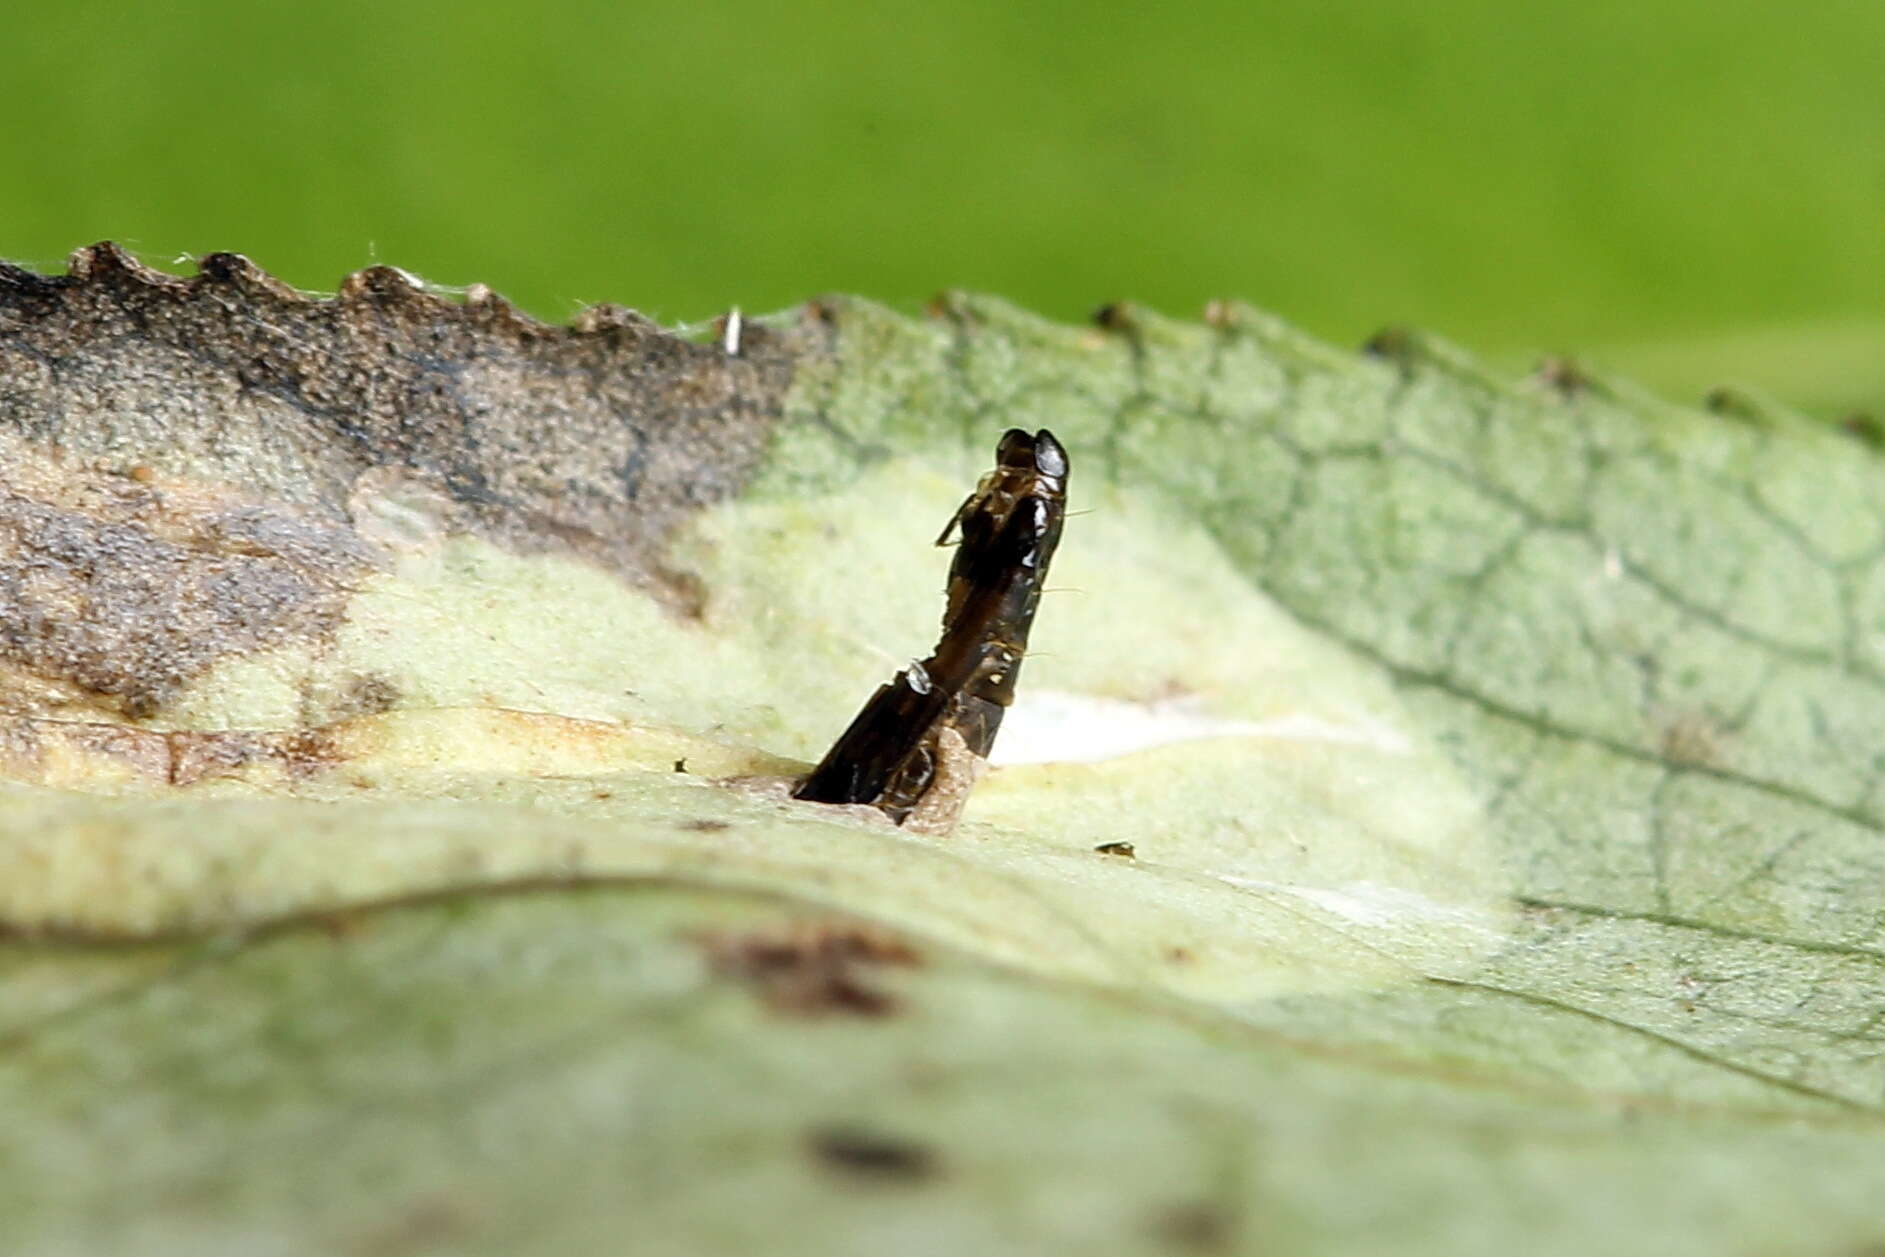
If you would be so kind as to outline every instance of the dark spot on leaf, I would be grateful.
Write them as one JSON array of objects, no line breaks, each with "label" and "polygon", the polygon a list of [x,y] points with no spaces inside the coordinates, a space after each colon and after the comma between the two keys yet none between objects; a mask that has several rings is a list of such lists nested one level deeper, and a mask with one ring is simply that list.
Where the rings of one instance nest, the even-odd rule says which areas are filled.
[{"label": "dark spot on leaf", "polygon": [[1129,332],[1137,329],[1136,311],[1128,302],[1113,302],[1100,307],[1092,314],[1092,320],[1096,326],[1109,331],[1122,332]]},{"label": "dark spot on leaf", "polygon": [[1754,397],[1740,390],[1724,386],[1712,390],[1704,397],[1704,407],[1713,414],[1755,427],[1769,426],[1770,416],[1766,407]]},{"label": "dark spot on leaf", "polygon": [[703,621],[708,600],[708,592],[704,582],[697,573],[658,564],[653,569],[654,584],[675,611],[684,618],[695,621]]},{"label": "dark spot on leaf", "polygon": [[887,931],[858,924],[804,921],[778,929],[704,934],[698,940],[706,950],[713,973],[747,983],[768,1007],[778,1013],[800,1016],[835,1014],[882,1017],[898,1010],[895,996],[870,983],[871,970],[884,966],[914,966],[921,962],[920,954],[908,943]]},{"label": "dark spot on leaf", "polygon": [[1155,1237],[1173,1248],[1195,1253],[1216,1253],[1229,1251],[1236,1233],[1236,1220],[1231,1210],[1210,1201],[1197,1200],[1181,1202],[1170,1206],[1154,1218],[1150,1229]]},{"label": "dark spot on leaf", "polygon": [[1666,716],[1659,731],[1658,747],[1661,758],[1673,765],[1707,767],[1720,766],[1725,731],[1718,721],[1705,712],[1687,711]]},{"label": "dark spot on leaf", "polygon": [[966,328],[973,328],[978,322],[964,294],[958,290],[947,290],[934,295],[924,307],[925,315],[931,319],[952,321]]},{"label": "dark spot on leaf", "polygon": [[704,833],[711,832],[719,832],[731,829],[732,825],[728,822],[715,819],[701,818],[680,822],[677,827],[683,831]]},{"label": "dark spot on leaf", "polygon": [[368,929],[372,919],[371,914],[357,911],[337,911],[316,916],[313,923],[331,939],[337,942],[347,941],[362,934]]},{"label": "dark spot on leaf", "polygon": [[913,1183],[932,1178],[938,1171],[939,1159],[931,1146],[854,1126],[832,1126],[814,1130],[807,1135],[807,1146],[814,1157],[824,1167],[854,1178],[886,1183]]},{"label": "dark spot on leaf", "polygon": [[390,1216],[356,1239],[350,1248],[355,1257],[396,1257],[457,1247],[454,1241],[462,1240],[479,1220],[469,1202],[453,1195],[434,1193],[409,1201]]},{"label": "dark spot on leaf", "polygon": [[1839,421],[1838,428],[1876,450],[1885,449],[1885,424],[1877,416],[1863,412],[1855,412],[1844,417]]},{"label": "dark spot on leaf", "polygon": [[280,755],[284,765],[293,776],[306,777],[325,771],[343,762],[344,756],[333,736],[322,728],[289,734],[282,738]]},{"label": "dark spot on leaf", "polygon": [[1166,959],[1175,964],[1189,964],[1195,959],[1195,955],[1189,948],[1182,946],[1170,946],[1166,952]]},{"label": "dark spot on leaf", "polygon": [[375,673],[359,673],[350,678],[331,716],[334,721],[383,713],[397,707],[402,694],[396,683],[386,676]]},{"label": "dark spot on leaf", "polygon": [[675,759],[672,770],[676,773],[687,773],[685,757]]},{"label": "dark spot on leaf", "polygon": [[1098,845],[1094,848],[1095,852],[1104,855],[1129,859],[1136,859],[1134,844],[1126,841],[1110,841]]},{"label": "dark spot on leaf", "polygon": [[1591,379],[1580,363],[1568,356],[1552,355],[1544,358],[1539,362],[1534,374],[1537,380],[1548,387],[1561,398],[1568,401],[1584,395],[1591,387]]},{"label": "dark spot on leaf", "polygon": [[303,778],[323,772],[341,763],[345,758],[333,735],[325,729],[311,729],[282,734],[240,731],[206,732],[176,731],[156,735],[165,742],[168,784],[184,786],[208,779],[230,776],[251,763],[273,760],[281,765],[292,777]]},{"label": "dark spot on leaf", "polygon": [[1382,329],[1363,343],[1362,352],[1369,356],[1394,361],[1406,365],[1412,361],[1417,341],[1415,334],[1406,326],[1394,325]]}]

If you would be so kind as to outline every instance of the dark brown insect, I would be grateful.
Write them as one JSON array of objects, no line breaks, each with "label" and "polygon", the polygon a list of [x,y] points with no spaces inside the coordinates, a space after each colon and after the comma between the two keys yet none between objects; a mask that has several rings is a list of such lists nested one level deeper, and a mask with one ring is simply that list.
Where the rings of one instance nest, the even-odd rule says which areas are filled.
[{"label": "dark brown insect", "polygon": [[977,759],[987,758],[1014,689],[1045,575],[1062,530],[1068,465],[1067,453],[1050,432],[1010,429],[997,446],[997,463],[958,509],[936,541],[945,546],[958,533],[961,542],[950,568],[942,635],[934,653],[881,686],[794,795],[809,802],[873,804],[902,825],[939,779],[951,734]]}]

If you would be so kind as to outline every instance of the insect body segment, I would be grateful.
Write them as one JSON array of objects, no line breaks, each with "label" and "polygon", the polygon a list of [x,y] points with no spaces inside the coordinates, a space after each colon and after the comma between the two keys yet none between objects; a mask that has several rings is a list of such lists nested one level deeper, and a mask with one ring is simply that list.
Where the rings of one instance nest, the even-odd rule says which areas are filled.
[{"label": "insect body segment", "polygon": [[960,542],[950,568],[942,635],[933,654],[879,689],[809,777],[795,791],[796,797],[815,802],[874,804],[901,825],[936,783],[943,754],[958,745],[979,760],[986,759],[1012,697],[1043,581],[1062,530],[1068,462],[1066,452],[1050,432],[1011,429],[998,444],[996,465],[952,517],[936,544],[943,545],[959,532]]}]

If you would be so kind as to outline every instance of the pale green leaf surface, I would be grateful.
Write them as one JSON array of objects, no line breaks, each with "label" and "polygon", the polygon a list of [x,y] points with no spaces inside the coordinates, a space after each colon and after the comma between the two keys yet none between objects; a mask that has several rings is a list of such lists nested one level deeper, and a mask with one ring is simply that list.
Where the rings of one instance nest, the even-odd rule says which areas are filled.
[{"label": "pale green leaf surface", "polygon": [[[763,478],[740,502],[700,516],[674,549],[712,593],[698,625],[569,560],[521,559],[402,520],[406,557],[356,592],[339,642],[223,665],[177,704],[185,726],[286,728],[308,682],[368,672],[394,680],[408,707],[345,724],[337,766],[297,778],[258,772],[183,789],[8,787],[0,917],[43,938],[9,945],[0,975],[0,1211],[26,1252],[722,1252],[1861,1253],[1885,1241],[1878,763],[1885,526],[1877,461],[1860,446],[1767,407],[1731,416],[1675,410],[1621,388],[1494,384],[1444,348],[1356,359],[1244,311],[1209,329],[1134,314],[1116,331],[1055,328],[992,302],[961,300],[927,323],[840,305],[835,356],[805,365]],[[881,678],[931,642],[942,561],[927,545],[1006,425],[1052,426],[1074,456],[1074,508],[1004,751],[955,835],[930,838],[784,801],[776,779],[816,753]],[[886,1016],[789,1017],[710,966],[701,938],[844,912],[896,929],[924,962],[872,975],[898,1002]],[[862,1130],[908,1154],[896,1171],[817,1153],[835,1128]],[[1135,862],[1094,854],[1108,840],[1133,841]]]}]

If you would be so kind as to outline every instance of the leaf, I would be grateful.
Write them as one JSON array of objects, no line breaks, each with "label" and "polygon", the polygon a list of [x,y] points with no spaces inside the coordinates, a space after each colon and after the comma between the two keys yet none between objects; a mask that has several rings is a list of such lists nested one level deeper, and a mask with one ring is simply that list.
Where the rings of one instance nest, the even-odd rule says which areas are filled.
[{"label": "leaf", "polygon": [[[0,276],[0,420],[6,433],[7,725],[0,915],[17,936],[0,956],[0,1208],[20,1252],[1474,1252],[1863,1252],[1885,1241],[1879,1210],[1880,801],[1874,798],[1882,517],[1876,456],[1839,435],[1757,403],[1688,412],[1567,370],[1508,387],[1444,348],[1398,334],[1358,359],[1234,307],[1195,327],[1116,307],[1098,329],[1060,329],[983,298],[948,298],[926,322],[832,301],[775,321],[733,356],[617,319],[567,332],[484,316],[420,292],[310,302],[222,261],[191,282],[149,276],[93,250],[70,281]],[[955,835],[931,838],[783,799],[779,783],[820,750],[875,684],[932,638],[944,562],[926,547],[1006,426],[1052,427],[1072,453],[1074,507],[1003,752]],[[643,500],[611,422],[668,444],[666,489]],[[176,633],[144,603],[197,611],[226,589],[242,613]],[[344,400],[311,408],[307,379]]]}]

